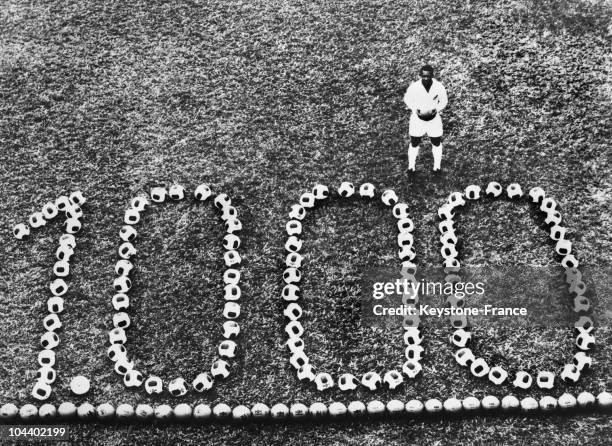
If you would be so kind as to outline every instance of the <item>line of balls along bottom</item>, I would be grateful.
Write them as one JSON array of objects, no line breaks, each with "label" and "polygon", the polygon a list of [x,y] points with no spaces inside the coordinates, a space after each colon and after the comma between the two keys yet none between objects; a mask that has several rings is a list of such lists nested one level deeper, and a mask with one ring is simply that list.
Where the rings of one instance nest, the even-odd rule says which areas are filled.
[{"label": "line of balls along bottom", "polygon": [[103,421],[164,421],[200,422],[229,421],[239,422],[258,421],[347,419],[367,417],[405,417],[409,418],[509,413],[536,414],[569,413],[580,411],[612,411],[612,394],[604,391],[596,395],[589,392],[582,392],[575,396],[569,393],[563,393],[560,397],[544,396],[539,399],[528,397],[520,399],[513,395],[508,395],[500,399],[492,395],[481,398],[470,396],[463,399],[449,398],[443,401],[434,398],[425,400],[414,399],[407,402],[393,399],[385,403],[375,399],[367,402],[353,401],[347,404],[340,402],[325,403],[315,402],[311,404],[295,403],[288,405],[281,403],[269,406],[260,402],[250,406],[240,404],[233,407],[224,403],[212,405],[200,404],[193,406],[187,403],[180,403],[173,407],[167,404],[152,405],[146,404],[120,404],[115,406],[107,402],[96,406],[88,402],[77,404],[65,402],[56,406],[47,402],[39,407],[32,404],[25,404],[19,408],[14,403],[7,403],[0,407],[0,423],[21,422],[40,422],[60,420]]}]

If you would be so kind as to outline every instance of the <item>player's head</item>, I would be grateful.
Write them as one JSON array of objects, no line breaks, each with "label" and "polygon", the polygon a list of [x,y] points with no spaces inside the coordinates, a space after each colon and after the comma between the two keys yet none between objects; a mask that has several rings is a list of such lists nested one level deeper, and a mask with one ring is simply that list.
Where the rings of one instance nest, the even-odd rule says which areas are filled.
[{"label": "player's head", "polygon": [[425,65],[424,65],[420,68],[419,73],[420,77],[425,80],[430,80],[433,78],[434,74],[434,70],[432,66],[427,64]]}]

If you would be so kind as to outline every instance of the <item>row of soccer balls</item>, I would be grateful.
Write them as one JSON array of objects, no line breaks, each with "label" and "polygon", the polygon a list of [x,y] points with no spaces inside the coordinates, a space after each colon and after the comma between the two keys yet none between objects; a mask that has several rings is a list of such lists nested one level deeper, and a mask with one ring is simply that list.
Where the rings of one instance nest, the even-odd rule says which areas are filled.
[{"label": "row of soccer balls", "polygon": [[[137,232],[134,226],[140,222],[142,214],[150,204],[148,198],[141,196],[132,199],[124,215],[124,224],[119,233],[122,243],[117,251],[121,258],[115,265],[116,278],[112,284],[116,293],[111,300],[115,311],[113,318],[113,328],[109,333],[110,346],[106,354],[113,363],[115,372],[123,377],[124,385],[129,388],[137,388],[143,385],[147,394],[159,394],[163,392],[164,383],[160,377],[150,376],[146,379],[142,373],[134,368],[134,361],[129,359],[125,344],[127,340],[126,331],[131,325],[130,317],[126,311],[129,307],[129,298],[127,294],[133,285],[129,276],[134,267],[130,260],[137,252],[132,243],[137,236]],[[219,343],[218,352],[221,358],[214,361],[209,372],[200,373],[192,382],[192,386],[198,393],[212,389],[215,379],[226,379],[230,373],[230,365],[225,359],[236,357],[237,343],[232,339],[238,336],[240,328],[235,319],[240,315],[240,305],[236,302],[241,296],[241,290],[239,286],[240,272],[235,267],[239,266],[242,260],[237,250],[242,242],[236,234],[243,228],[236,209],[231,203],[231,199],[225,194],[218,194],[213,201],[214,206],[219,210],[227,232],[223,240],[225,250],[224,261],[228,269],[224,273],[224,291],[225,303],[223,315],[227,320],[223,325],[223,340]],[[185,189],[179,185],[173,185],[167,190],[162,187],[151,188],[150,195],[152,202],[161,203],[168,197],[176,202],[185,198]],[[170,394],[176,396],[184,396],[188,390],[187,382],[180,377],[169,382],[167,387]],[[200,202],[207,201],[213,194],[209,186],[202,184],[195,189],[194,196]]]},{"label": "row of soccer balls", "polygon": [[[331,374],[324,372],[316,373],[304,351],[305,346],[302,337],[304,330],[299,320],[303,313],[301,306],[297,303],[300,297],[300,288],[301,274],[300,269],[303,257],[300,253],[304,242],[298,237],[302,234],[302,220],[306,217],[307,209],[313,208],[321,201],[330,198],[329,187],[317,183],[310,192],[303,193],[299,199],[299,204],[292,205],[289,215],[290,220],[285,224],[288,237],[285,248],[288,252],[283,279],[285,283],[281,296],[286,303],[284,314],[289,320],[284,329],[289,338],[286,344],[291,354],[290,363],[297,371],[297,376],[300,381],[314,383],[320,392],[334,387],[335,381]],[[392,208],[394,217],[398,220],[398,243],[400,247],[398,254],[404,266],[414,267],[413,261],[416,255],[413,248],[413,222],[408,216],[408,205],[399,202],[397,194],[389,188],[381,194],[381,201],[387,206]],[[338,388],[343,391],[355,390],[360,384],[372,391],[384,385],[391,389],[395,389],[404,382],[403,374],[396,370],[388,370],[383,376],[373,371],[365,373],[360,379],[349,373],[342,374],[338,379]],[[402,373],[410,378],[414,378],[423,370],[420,361],[423,353],[421,332],[418,327],[407,327],[404,336],[404,341],[407,346],[405,353],[407,361],[402,366]],[[358,193],[360,197],[370,199],[375,198],[375,187],[370,183],[365,183],[356,188],[351,182],[342,182],[338,189],[339,197],[348,198]]]},{"label": "row of soccer balls", "polygon": [[[570,264],[566,266],[566,279],[570,291],[574,296],[574,311],[578,313],[590,311],[590,303],[584,295],[586,287],[577,268],[577,261],[573,255],[570,259],[572,243],[564,238],[567,230],[560,225],[562,219],[555,200],[547,196],[541,187],[534,187],[528,193],[529,201],[546,215],[546,222],[550,226],[550,238],[556,242],[555,250],[560,256],[564,256],[564,262]],[[455,231],[454,222],[455,211],[466,205],[466,200],[477,200],[481,198],[481,186],[471,185],[465,188],[464,192],[452,192],[446,202],[439,210],[438,215],[444,220],[439,224],[442,257],[444,257],[445,270],[450,273],[457,273],[460,267],[456,245],[458,241]],[[451,338],[451,342],[459,349],[454,356],[460,365],[469,367],[475,377],[488,377],[492,383],[499,385],[506,381],[508,374],[502,367],[490,367],[483,358],[476,358],[467,345],[471,338],[471,333],[465,329],[468,324],[466,316],[452,316],[451,325],[456,329]],[[591,366],[593,360],[583,352],[593,348],[595,340],[591,333],[594,327],[591,318],[582,314],[575,325],[577,333],[576,346],[583,351],[576,354],[573,359],[573,363],[565,365],[561,373],[561,379],[567,382],[577,382],[581,372]],[[536,382],[540,388],[549,389],[554,387],[555,373],[547,371],[538,372]],[[524,371],[518,371],[512,385],[522,389],[528,389],[533,383],[532,375]],[[512,199],[522,198],[524,194],[520,185],[514,182],[506,188],[507,196]],[[504,188],[497,182],[490,182],[485,193],[493,198],[501,197]],[[464,299],[452,296],[447,301],[451,306],[458,307],[463,305]],[[454,280],[451,274],[445,280],[450,281]],[[460,276],[454,276],[459,280]]]},{"label": "row of soccer balls", "polygon": [[129,404],[121,404],[115,407],[107,402],[96,406],[89,403],[83,403],[77,407],[74,403],[66,402],[56,407],[52,404],[43,404],[38,408],[30,403],[19,408],[11,403],[3,405],[0,409],[0,422],[13,422],[18,420],[25,422],[60,420],[68,420],[76,418],[87,421],[96,419],[102,421],[128,421],[132,420],[147,421],[157,420],[162,421],[205,422],[213,420],[231,420],[239,422],[247,421],[325,419],[339,419],[345,417],[384,416],[399,416],[416,417],[424,415],[434,416],[488,413],[494,413],[500,410],[510,413],[514,412],[533,413],[538,411],[548,413],[558,410],[588,409],[597,408],[609,411],[612,407],[612,394],[603,391],[595,397],[592,393],[582,392],[576,397],[566,392],[558,398],[546,395],[538,400],[532,397],[526,397],[520,400],[511,394],[501,399],[491,395],[479,399],[471,396],[463,399],[449,398],[443,401],[432,399],[422,401],[414,399],[405,403],[400,400],[390,400],[386,404],[378,400],[373,400],[366,403],[359,401],[353,401],[346,405],[340,402],[325,403],[315,402],[308,406],[302,403],[294,403],[288,406],[282,403],[276,404],[270,407],[262,403],[257,403],[250,407],[243,405],[231,407],[224,403],[215,405],[199,404],[194,407],[186,403],[178,404],[174,408],[164,403],[154,407],[148,404],[140,404],[135,407]]},{"label": "row of soccer balls", "polygon": [[28,220],[28,226],[24,223],[19,223],[13,227],[13,234],[17,239],[22,240],[31,234],[30,228],[35,229],[45,226],[48,222],[54,220],[62,211],[67,219],[63,222],[64,231],[69,234],[76,234],[81,228],[81,224],[80,219],[84,216],[80,207],[87,201],[81,191],[76,191],[67,196],[60,196],[53,202],[49,202],[43,205],[41,210],[31,214]]},{"label": "row of soccer balls", "polygon": [[[51,385],[55,382],[57,374],[54,368],[56,361],[56,355],[54,350],[60,343],[59,336],[55,333],[62,325],[59,315],[64,311],[64,301],[63,296],[68,292],[68,285],[64,279],[70,274],[70,261],[76,247],[76,239],[74,235],[81,229],[80,219],[84,216],[81,207],[87,201],[80,191],[76,191],[67,196],[60,196],[54,203],[50,202],[46,203],[40,212],[31,215],[29,221],[31,228],[37,228],[41,227],[58,216],[60,212],[64,212],[66,217],[64,224],[64,232],[59,240],[59,246],[56,252],[56,262],[53,267],[53,273],[56,278],[51,282],[49,287],[52,295],[47,301],[47,309],[49,313],[42,321],[46,332],[41,336],[40,343],[43,350],[39,352],[37,360],[40,367],[37,371],[37,378],[31,392],[33,397],[39,400],[46,400],[51,394],[52,390]],[[85,394],[89,389],[89,381],[84,377],[80,376],[74,378],[71,383],[71,390],[77,394]],[[29,234],[29,230],[25,231],[22,224],[21,228],[15,228],[14,232],[18,239],[22,239]]]}]

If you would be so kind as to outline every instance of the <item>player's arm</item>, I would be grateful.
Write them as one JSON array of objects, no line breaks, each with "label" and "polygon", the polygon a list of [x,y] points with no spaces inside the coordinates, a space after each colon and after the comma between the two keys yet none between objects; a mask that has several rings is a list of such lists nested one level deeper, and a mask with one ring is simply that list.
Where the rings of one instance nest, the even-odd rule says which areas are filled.
[{"label": "player's arm", "polygon": [[414,95],[412,92],[410,87],[408,87],[404,96],[403,100],[409,110],[414,111],[416,110],[416,107]]},{"label": "player's arm", "polygon": [[440,90],[438,94],[438,103],[436,109],[437,113],[443,110],[447,105],[448,101],[447,95],[445,87],[441,84],[439,84]]}]

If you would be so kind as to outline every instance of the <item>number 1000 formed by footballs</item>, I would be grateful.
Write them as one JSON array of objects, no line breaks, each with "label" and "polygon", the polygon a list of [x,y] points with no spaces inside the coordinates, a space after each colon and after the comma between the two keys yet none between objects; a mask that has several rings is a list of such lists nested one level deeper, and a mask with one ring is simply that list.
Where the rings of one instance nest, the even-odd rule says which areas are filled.
[{"label": "number 1000 formed by footballs", "polygon": [[[201,393],[212,389],[216,381],[231,377],[232,359],[237,355],[241,310],[240,265],[242,261],[240,253],[242,223],[230,197],[223,193],[216,194],[206,185],[201,185],[188,194],[181,185],[167,187],[153,187],[148,196],[137,196],[130,200],[119,235],[120,239],[113,286],[113,328],[108,334],[107,357],[127,388],[143,388],[149,394],[160,394],[166,390],[173,396],[184,396],[190,389]],[[218,210],[226,231],[223,241],[225,270],[223,274],[224,294],[222,339],[217,348],[217,356],[208,369],[189,379],[179,377],[165,383],[163,379],[140,370],[126,348],[130,317],[126,311],[130,306],[129,292],[132,287],[130,273],[135,267],[132,261],[136,254],[137,226],[147,208],[154,203],[185,200],[209,202]],[[391,211],[396,220],[399,266],[405,279],[416,282],[416,256],[413,235],[414,225],[409,213],[409,205],[400,202],[394,190],[387,189],[378,194],[374,185],[367,183],[356,185],[343,181],[334,191],[319,183],[301,196],[288,212],[285,270],[282,275],[285,284],[280,297],[286,304],[284,314],[288,321],[285,328],[290,363],[296,370],[298,380],[310,383],[321,392],[336,386],[343,391],[350,391],[362,386],[374,391],[384,386],[393,389],[421,374],[423,356],[421,322],[416,315],[407,316],[403,323],[405,355],[401,369],[386,371],[382,376],[374,370],[358,377],[348,372],[335,377],[310,362],[302,336],[304,332],[300,292],[303,241],[300,237],[302,233],[302,222],[310,209],[325,200],[342,200],[352,198],[367,200],[380,199]],[[579,263],[573,254],[571,241],[565,238],[566,232],[556,201],[546,195],[542,188],[535,187],[524,193],[520,185],[515,183],[505,187],[492,181],[483,189],[477,185],[468,185],[463,192],[452,192],[438,211],[441,249],[446,282],[458,281],[461,267],[458,256],[454,217],[469,200],[477,200],[484,196],[527,202],[543,214],[556,252],[560,257],[577,319],[575,323],[577,353],[559,371],[540,370],[535,377],[523,370],[508,371],[499,366],[491,365],[468,346],[472,336],[466,316],[451,315],[450,320],[452,331],[449,340],[457,349],[454,356],[459,366],[468,368],[474,377],[486,379],[499,386],[509,381],[515,388],[528,389],[535,383],[540,389],[552,389],[557,377],[566,382],[577,382],[584,371],[591,367],[593,361],[587,352],[594,347],[593,324],[589,299],[585,296],[586,286],[578,269]],[[31,394],[39,401],[50,397],[56,377],[56,358],[54,349],[61,343],[57,332],[62,326],[60,315],[64,310],[64,295],[69,292],[70,259],[76,248],[86,199],[79,190],[45,205],[29,217],[28,224],[20,223],[13,228],[14,236],[23,241],[33,229],[40,228],[63,213],[65,218],[53,269],[54,279],[49,286],[51,295],[47,301],[48,314],[43,320],[44,332],[39,340],[42,348],[37,358],[39,367]],[[419,297],[415,293],[403,296],[403,305],[416,305]],[[452,295],[446,300],[450,306],[459,307],[463,305],[463,298]],[[90,388],[87,382],[72,391],[84,393]],[[439,404],[450,411],[454,399]],[[608,392],[602,397],[608,405]]]}]

